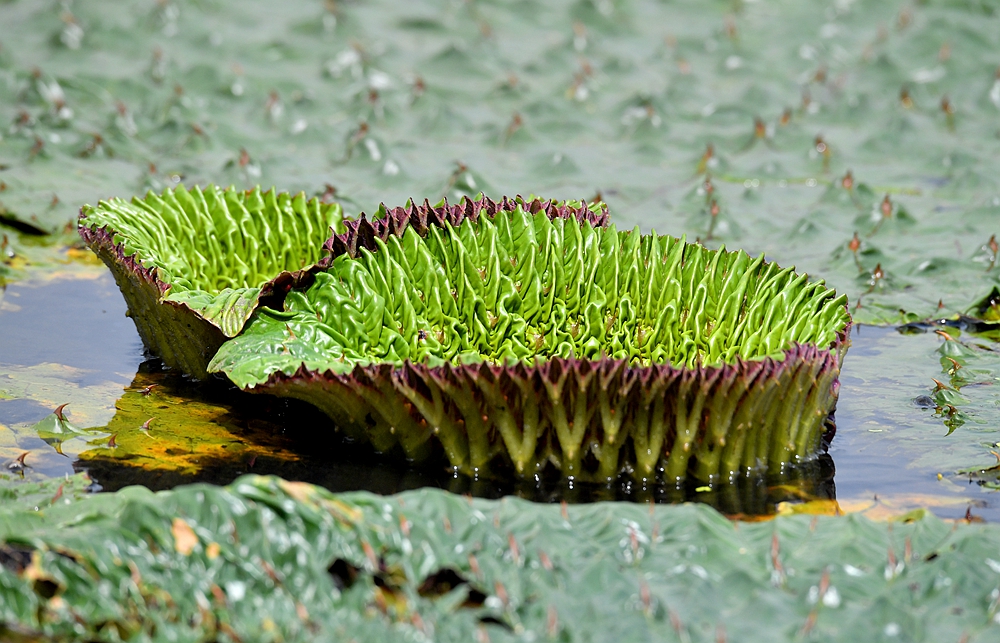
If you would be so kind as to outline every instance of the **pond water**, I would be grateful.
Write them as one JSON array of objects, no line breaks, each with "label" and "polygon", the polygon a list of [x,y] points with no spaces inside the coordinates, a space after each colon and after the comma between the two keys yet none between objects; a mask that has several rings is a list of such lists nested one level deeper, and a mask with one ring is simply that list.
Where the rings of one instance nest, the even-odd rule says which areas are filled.
[{"label": "pond water", "polygon": [[[249,471],[316,483],[336,491],[365,489],[384,494],[421,486],[436,486],[489,498],[511,493],[543,501],[621,500],[672,502],[690,500],[708,503],[731,515],[758,515],[795,507],[821,512],[839,510],[891,515],[922,506],[943,517],[1000,520],[1000,506],[995,495],[956,471],[968,460],[969,435],[955,441],[954,434],[977,431],[975,421],[959,427],[951,437],[939,414],[915,402],[942,373],[933,357],[944,339],[934,333],[905,335],[890,327],[856,326],[842,374],[836,434],[826,455],[779,478],[742,480],[737,484],[702,488],[693,483],[684,489],[640,488],[633,483],[581,486],[558,480],[538,480],[505,485],[452,476],[438,463],[415,468],[395,457],[374,455],[366,447],[345,442],[326,418],[304,404],[244,394],[220,382],[197,384],[164,370],[156,360],[148,360],[111,274],[97,269],[81,277],[22,282],[8,287],[0,304],[0,424],[12,429],[3,447],[6,458],[28,450],[26,477],[42,479],[87,470],[102,490],[114,490],[133,483],[161,489],[196,480],[224,484]],[[98,427],[57,446],[40,438],[34,426],[66,402],[66,417],[77,427]]]}]

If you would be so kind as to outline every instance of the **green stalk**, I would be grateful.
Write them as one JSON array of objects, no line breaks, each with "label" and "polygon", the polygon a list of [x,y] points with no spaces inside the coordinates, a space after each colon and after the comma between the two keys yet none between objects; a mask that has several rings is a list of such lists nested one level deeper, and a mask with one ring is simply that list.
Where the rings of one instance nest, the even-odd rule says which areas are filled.
[{"label": "green stalk", "polygon": [[769,407],[776,389],[767,387],[767,378],[762,376],[759,367],[749,383],[744,394],[737,407],[736,416],[731,425],[731,430],[725,447],[720,470],[722,474],[730,477],[743,475],[753,467],[746,462],[754,460],[750,455],[754,453],[755,435],[758,429],[758,420],[761,409]]},{"label": "green stalk", "polygon": [[696,479],[708,482],[716,482],[720,476],[720,463],[732,422],[736,406],[743,396],[742,390],[738,396],[732,393],[739,376],[735,371],[719,377],[720,381],[711,393],[708,419],[705,432],[695,456],[695,467],[692,473]]},{"label": "green stalk", "polygon": [[695,389],[692,400],[691,389],[698,384],[691,371],[685,371],[679,379],[679,384],[676,395],[675,418],[675,438],[664,468],[664,480],[669,483],[678,483],[685,478],[695,437],[697,433],[701,419],[701,411],[704,401],[704,397],[700,389]]},{"label": "green stalk", "polygon": [[823,365],[818,359],[814,359],[799,370],[799,383],[801,392],[799,396],[801,403],[793,425],[789,428],[788,443],[786,447],[791,462],[801,461],[807,454],[798,447],[804,435],[806,440],[811,429],[813,416],[810,412],[810,403],[814,398],[819,381],[818,377]]},{"label": "green stalk", "polygon": [[787,391],[783,400],[782,416],[776,431],[772,433],[772,440],[768,457],[769,467],[776,466],[792,462],[795,448],[794,438],[801,420],[803,408],[808,392],[805,383],[809,378],[809,366],[804,364],[796,368],[789,385],[783,390]]},{"label": "green stalk", "polygon": [[488,381],[484,378],[480,378],[475,381],[486,405],[491,409],[491,420],[498,429],[505,444],[509,455],[519,475],[523,474],[534,452],[534,443],[527,441],[523,431],[518,428],[514,415],[510,410],[511,402],[503,392],[497,381]]},{"label": "green stalk", "polygon": [[[650,426],[652,418],[649,404],[639,404],[635,411],[632,426],[632,439],[637,462],[635,466],[638,479],[649,479],[653,473],[653,467],[648,464],[653,455],[649,442]],[[643,462],[647,463],[645,467],[641,466]]]},{"label": "green stalk", "polygon": [[669,427],[666,410],[666,400],[661,396],[656,396],[648,407],[649,411],[647,416],[648,424],[641,425],[646,427],[642,442],[644,447],[640,451],[638,443],[636,447],[636,469],[642,479],[654,479],[657,465],[663,457],[664,445]]},{"label": "green stalk", "polygon": [[809,410],[810,415],[804,423],[806,430],[800,432],[796,445],[796,453],[803,457],[813,453],[818,449],[828,413],[825,409],[831,406],[830,401],[833,396],[832,388],[839,374],[839,369],[828,369],[816,382],[810,393],[809,399],[804,407]]},{"label": "green stalk", "polygon": [[459,412],[469,446],[469,462],[473,475],[486,470],[490,459],[490,449],[488,435],[488,427],[489,417],[482,412],[481,407],[477,404],[472,391],[468,383],[462,379],[458,387],[451,385],[445,388]]},{"label": "green stalk", "polygon": [[598,405],[600,412],[600,420],[604,438],[600,443],[598,480],[611,480],[617,475],[619,466],[619,454],[621,450],[621,445],[618,439],[624,407],[627,402],[627,395],[620,395],[618,402],[613,408],[610,403],[606,382],[600,382],[597,388]]}]

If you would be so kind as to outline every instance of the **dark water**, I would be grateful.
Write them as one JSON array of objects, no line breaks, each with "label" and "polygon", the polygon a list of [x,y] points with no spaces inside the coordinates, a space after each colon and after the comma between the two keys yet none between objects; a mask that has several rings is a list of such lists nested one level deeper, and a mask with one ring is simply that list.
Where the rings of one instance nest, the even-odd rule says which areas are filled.
[{"label": "dark water", "polygon": [[[223,484],[248,471],[315,483],[336,491],[364,489],[387,494],[424,485],[487,497],[514,494],[541,501],[621,500],[671,502],[690,500],[708,503],[729,514],[770,514],[781,500],[838,499],[846,510],[883,505],[888,511],[923,506],[944,517],[962,518],[967,513],[990,520],[1000,519],[1000,505],[993,494],[955,473],[951,462],[963,459],[960,440],[950,440],[939,418],[912,403],[935,374],[932,361],[926,374],[919,356],[935,350],[935,335],[905,336],[890,328],[857,327],[841,377],[841,396],[836,415],[837,431],[827,454],[780,477],[759,477],[709,489],[694,483],[679,489],[620,482],[606,485],[572,485],[558,478],[502,483],[451,476],[440,463],[416,468],[391,455],[379,456],[340,437],[324,416],[304,404],[244,394],[223,383],[198,384],[164,371],[157,361],[147,359],[131,321],[125,317],[125,305],[111,277],[107,273],[97,278],[21,284],[7,288],[0,316],[0,377],[42,379],[28,388],[27,399],[0,399],[0,423],[12,428],[18,448],[32,451],[32,476],[57,476],[86,469],[105,491],[137,483],[160,489],[198,480]],[[122,392],[135,380],[133,388],[151,381],[180,404],[220,409],[217,421],[226,425],[235,443],[259,447],[233,456],[198,457],[196,470],[151,467],[107,450],[91,452],[85,459],[60,455],[28,430],[53,410],[46,399],[75,394],[78,406],[90,402],[96,427],[107,424],[123,405]],[[49,373],[44,364],[68,367]]]}]

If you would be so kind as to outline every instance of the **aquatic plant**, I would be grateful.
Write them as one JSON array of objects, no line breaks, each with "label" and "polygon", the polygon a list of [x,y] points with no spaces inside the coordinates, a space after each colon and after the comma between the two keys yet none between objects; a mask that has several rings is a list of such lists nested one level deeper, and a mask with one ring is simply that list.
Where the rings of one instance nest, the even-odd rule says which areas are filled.
[{"label": "aquatic plant", "polygon": [[110,268],[126,300],[130,314],[147,349],[169,365],[197,377],[205,377],[207,362],[225,339],[237,335],[260,301],[281,294],[323,261],[322,243],[341,225],[341,206],[277,191],[223,189],[216,186],[187,189],[181,186],[127,201],[118,197],[81,208],[78,230],[88,245]]},{"label": "aquatic plant", "polygon": [[377,250],[376,238],[384,242],[391,236],[401,236],[410,227],[421,236],[426,236],[430,226],[443,227],[447,224],[453,227],[458,226],[467,219],[475,221],[481,216],[492,218],[503,212],[513,212],[519,208],[531,214],[542,212],[550,219],[575,219],[595,227],[606,227],[610,222],[607,206],[601,201],[566,201],[542,200],[537,197],[527,200],[519,196],[513,198],[503,197],[497,202],[481,194],[474,199],[462,198],[458,204],[449,204],[447,198],[432,206],[426,198],[423,204],[416,204],[411,200],[406,206],[389,209],[381,205],[370,222],[364,213],[357,219],[349,219],[344,222],[345,232],[333,235],[323,246],[333,256],[347,254],[354,259],[360,249]]},{"label": "aquatic plant", "polygon": [[289,291],[282,311],[262,306],[241,335],[225,343],[208,366],[248,390],[299,398],[317,405],[352,435],[369,440],[381,452],[400,446],[408,458],[420,459],[440,449],[456,470],[479,476],[511,467],[518,476],[534,476],[550,465],[573,478],[607,480],[624,471],[637,478],[721,480],[765,467],[779,467],[814,456],[837,397],[839,368],[850,322],[845,301],[823,284],[742,252],[715,251],[671,237],[595,226],[591,216],[564,217],[517,203],[515,209],[488,217],[461,216],[426,226],[427,207],[393,211],[372,224],[361,220],[326,245],[336,255],[308,288]]},{"label": "aquatic plant", "polygon": [[793,515],[755,523],[734,523],[704,505],[646,506],[634,503],[594,503],[564,507],[510,497],[499,500],[468,498],[427,487],[390,497],[363,492],[336,494],[307,484],[245,475],[228,486],[188,485],[155,494],[142,487],[85,496],[90,479],[80,475],[0,490],[0,637],[4,640],[240,640],[333,641],[347,638],[367,642],[429,637],[445,641],[510,640],[512,630],[534,640],[723,640],[770,643],[803,640],[802,630],[821,641],[873,640],[872,632],[917,632],[906,641],[951,641],[959,631],[980,642],[993,629],[995,576],[987,566],[994,560],[1000,529],[994,524],[954,524],[919,511],[893,524],[854,517]]}]

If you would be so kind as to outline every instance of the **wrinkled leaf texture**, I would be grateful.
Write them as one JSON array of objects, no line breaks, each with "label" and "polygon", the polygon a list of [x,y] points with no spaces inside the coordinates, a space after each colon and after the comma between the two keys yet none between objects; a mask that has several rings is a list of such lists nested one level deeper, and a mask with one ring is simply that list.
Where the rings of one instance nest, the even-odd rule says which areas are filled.
[{"label": "wrinkled leaf texture", "polygon": [[412,229],[374,241],[378,251],[358,250],[358,257],[338,256],[308,290],[290,292],[282,312],[264,308],[242,336],[222,346],[210,368],[223,371],[240,386],[254,386],[279,370],[290,375],[303,364],[311,370],[348,373],[357,365],[411,361],[435,366],[448,362],[530,362],[548,357],[623,359],[637,365],[666,363],[689,368],[778,355],[793,342],[829,347],[848,323],[845,301],[819,282],[741,252],[712,251],[673,237],[616,231],[526,212],[520,207],[507,216],[463,221],[459,226],[429,227],[425,238]]},{"label": "wrinkled leaf texture", "polygon": [[561,508],[512,498],[496,501],[464,498],[429,488],[384,498],[367,493],[333,494],[314,486],[246,475],[226,488],[195,485],[155,494],[138,487],[72,502],[68,497],[39,501],[37,488],[30,498],[0,507],[0,621],[24,635],[95,640],[383,640],[538,640],[767,641],[822,640],[989,641],[996,635],[997,526],[949,524],[930,516],[908,523],[880,524],[861,517],[790,516],[763,523],[735,525],[704,505],[648,507],[610,502]]},{"label": "wrinkled leaf texture", "polygon": [[220,329],[227,337],[236,336],[255,309],[262,287],[283,272],[297,272],[308,268],[322,260],[322,242],[341,226],[342,212],[339,205],[322,203],[319,199],[257,188],[245,191],[214,186],[187,188],[180,186],[127,201],[117,198],[99,202],[97,206],[83,206],[80,219],[81,232],[91,245],[102,229],[120,246],[125,257],[133,257],[147,269],[154,269],[166,301],[183,304]]}]

